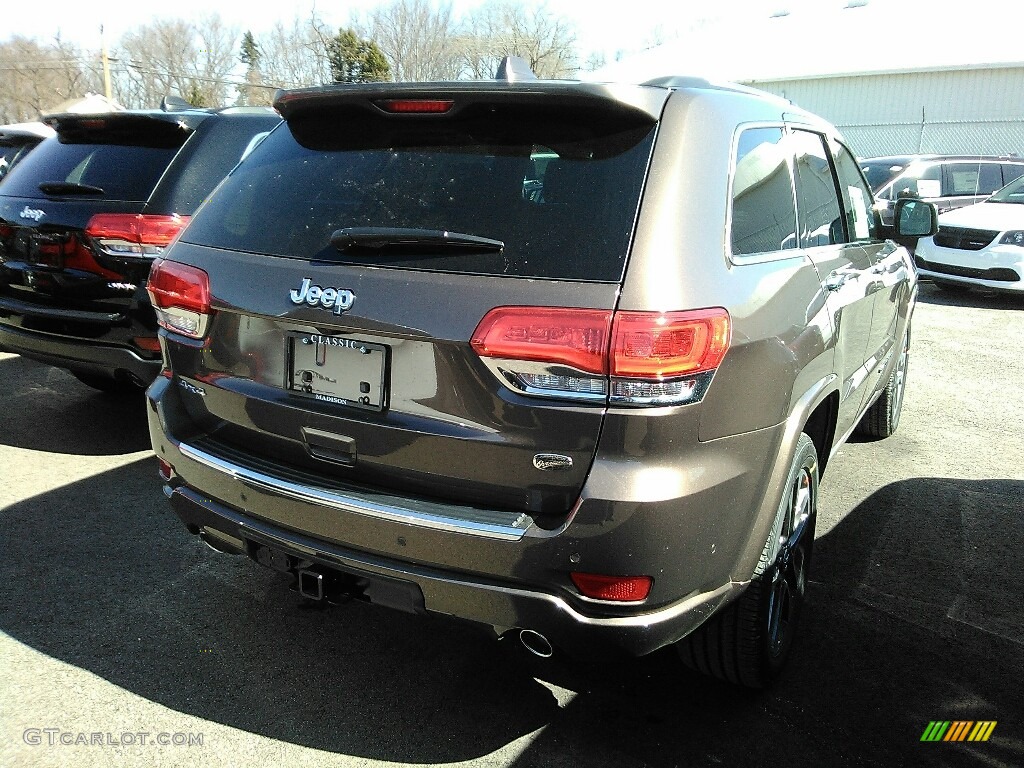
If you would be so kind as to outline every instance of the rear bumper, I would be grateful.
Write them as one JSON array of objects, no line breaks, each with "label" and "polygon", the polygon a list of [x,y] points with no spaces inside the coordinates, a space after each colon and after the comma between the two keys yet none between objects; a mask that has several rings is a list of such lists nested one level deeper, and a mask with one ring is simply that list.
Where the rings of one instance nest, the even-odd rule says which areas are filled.
[{"label": "rear bumper", "polygon": [[88,373],[116,376],[127,376],[146,386],[159,374],[161,363],[159,356],[154,359],[145,359],[131,349],[123,346],[84,339],[40,333],[0,323],[0,350],[13,353],[61,368]]},{"label": "rear bumper", "polygon": [[[262,562],[284,562],[293,575],[297,567],[327,569],[365,583],[367,599],[401,609],[457,617],[502,630],[521,628],[537,631],[558,647],[590,655],[604,648],[642,656],[686,636],[745,588],[754,570],[742,566],[749,551],[756,565],[776,506],[772,465],[764,456],[788,457],[785,425],[681,448],[677,472],[636,461],[597,460],[577,508],[559,529],[547,530],[502,510],[476,510],[331,483],[329,466],[323,475],[277,472],[272,461],[249,455],[245,450],[219,451],[215,442],[199,434],[186,405],[195,386],[183,380],[158,378],[148,391],[149,425],[155,453],[174,468],[167,489],[175,511],[189,529],[219,549],[246,554]],[[576,570],[590,573],[651,576],[655,583],[647,601],[631,603],[596,602],[579,594],[568,575]]]},{"label": "rear bumper", "polygon": [[694,630],[720,606],[740,592],[746,585],[729,583],[712,592],[693,595],[673,605],[654,612],[608,617],[586,615],[555,594],[347,549],[276,526],[219,503],[184,486],[169,491],[173,509],[190,531],[201,535],[216,548],[261,559],[260,550],[266,548],[288,560],[279,570],[292,572],[299,566],[359,579],[365,600],[412,613],[429,613],[452,616],[492,627],[499,633],[516,627],[538,631],[557,647],[576,653],[624,652],[631,655],[647,654]]}]

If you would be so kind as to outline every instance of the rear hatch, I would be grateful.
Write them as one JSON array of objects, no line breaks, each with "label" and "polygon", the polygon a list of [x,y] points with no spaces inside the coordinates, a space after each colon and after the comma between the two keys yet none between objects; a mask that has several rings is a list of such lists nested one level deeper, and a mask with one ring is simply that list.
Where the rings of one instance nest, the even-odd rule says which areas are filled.
[{"label": "rear hatch", "polygon": [[147,305],[144,284],[155,250],[168,241],[159,233],[151,250],[125,240],[123,231],[136,226],[136,217],[164,172],[201,117],[196,115],[114,113],[102,115],[63,115],[50,118],[59,135],[43,142],[10,173],[0,188],[0,320],[38,331],[92,338],[105,337],[113,326],[132,336],[132,309]]},{"label": "rear hatch", "polygon": [[325,484],[338,481],[459,503],[528,512],[552,521],[566,514],[578,496],[595,452],[606,406],[608,325],[617,302],[665,92],[654,89],[555,84],[349,87],[287,93],[277,104],[287,120],[232,173],[170,251],[169,258],[207,272],[211,306],[208,339],[191,343],[173,334],[167,352],[174,374],[185,380],[178,392],[207,452],[247,456],[272,473],[301,471]]}]

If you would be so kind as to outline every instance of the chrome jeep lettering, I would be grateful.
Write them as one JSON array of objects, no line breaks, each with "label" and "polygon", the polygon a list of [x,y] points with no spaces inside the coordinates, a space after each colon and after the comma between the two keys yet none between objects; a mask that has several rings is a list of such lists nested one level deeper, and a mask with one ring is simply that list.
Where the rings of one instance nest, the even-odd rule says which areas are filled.
[{"label": "chrome jeep lettering", "polygon": [[34,209],[26,205],[19,214],[20,218],[30,219],[37,222],[46,215],[42,209]]},{"label": "chrome jeep lettering", "polygon": [[339,315],[352,307],[355,297],[352,290],[329,287],[325,288],[321,286],[313,284],[310,278],[304,278],[299,288],[290,290],[289,295],[292,302],[297,305],[306,304],[312,307],[317,306],[327,309],[332,309],[334,314]]}]

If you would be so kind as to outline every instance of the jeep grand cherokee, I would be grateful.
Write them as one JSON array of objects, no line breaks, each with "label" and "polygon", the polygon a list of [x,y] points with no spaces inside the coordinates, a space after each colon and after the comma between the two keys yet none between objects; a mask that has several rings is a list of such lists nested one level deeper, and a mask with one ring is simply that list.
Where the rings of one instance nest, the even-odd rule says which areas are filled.
[{"label": "jeep grand cherokee", "polygon": [[57,136],[46,140],[12,170],[0,187],[0,349],[68,369],[85,384],[109,391],[149,384],[161,369],[156,321],[145,290],[149,266],[228,171],[235,165],[253,138],[277,125],[281,119],[269,109],[186,110],[53,115],[45,120],[56,129]]},{"label": "jeep grand cherokee", "polygon": [[[149,288],[161,327],[165,368],[148,392],[152,440],[173,508],[190,530],[219,551],[243,553],[288,575],[310,600],[360,599],[412,612],[463,617],[518,636],[536,654],[603,646],[641,655],[674,643],[688,664],[742,685],[763,686],[778,672],[788,653],[804,594],[813,541],[819,476],[837,447],[857,427],[883,438],[899,424],[917,283],[907,250],[877,237],[871,195],[854,158],[830,126],[784,101],[740,87],[673,77],[639,86],[536,81],[353,85],[283,92],[275,103],[287,122],[237,168],[154,269]],[[899,233],[925,235],[934,228],[935,210],[921,201],[899,201]]]}]

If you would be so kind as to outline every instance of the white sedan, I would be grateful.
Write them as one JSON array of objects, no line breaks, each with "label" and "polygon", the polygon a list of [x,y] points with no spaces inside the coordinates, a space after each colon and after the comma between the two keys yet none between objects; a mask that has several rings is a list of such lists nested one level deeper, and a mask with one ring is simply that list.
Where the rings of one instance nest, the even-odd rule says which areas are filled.
[{"label": "white sedan", "polygon": [[929,278],[939,287],[956,290],[973,286],[999,291],[1024,292],[1024,176],[1000,189],[984,202],[950,211],[939,216],[939,230],[932,238],[921,238],[914,253],[920,275]]}]

